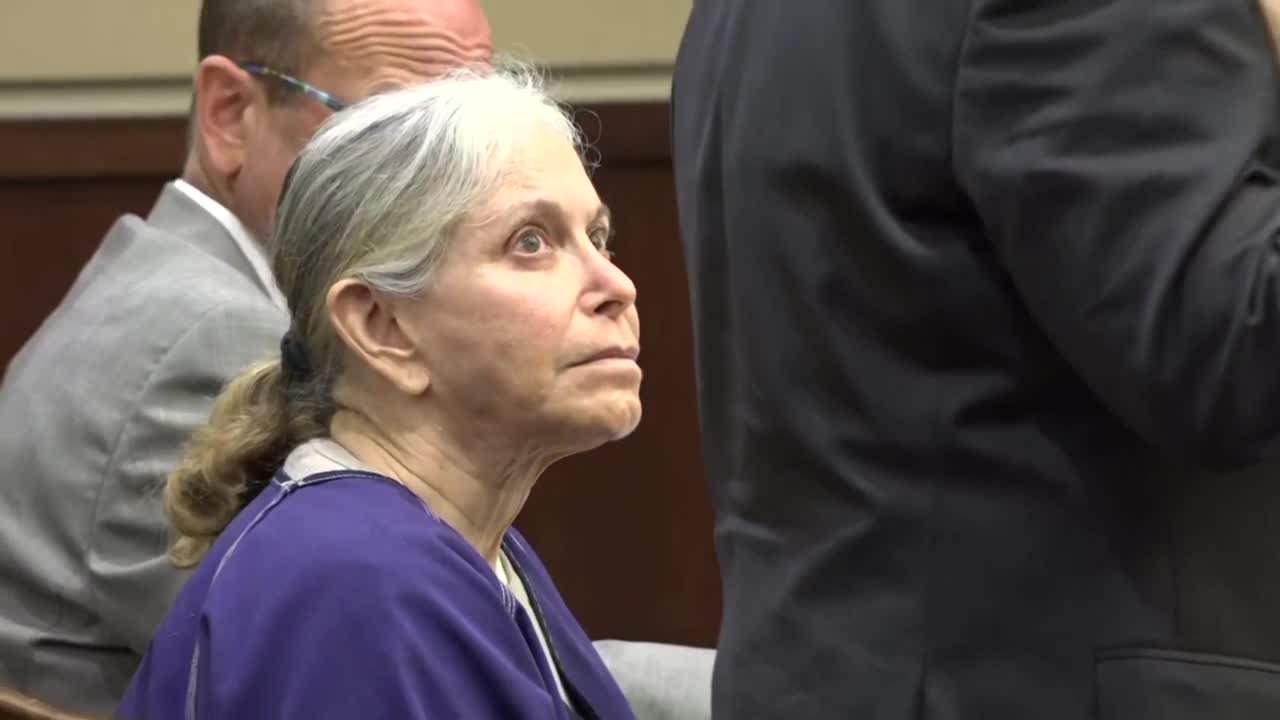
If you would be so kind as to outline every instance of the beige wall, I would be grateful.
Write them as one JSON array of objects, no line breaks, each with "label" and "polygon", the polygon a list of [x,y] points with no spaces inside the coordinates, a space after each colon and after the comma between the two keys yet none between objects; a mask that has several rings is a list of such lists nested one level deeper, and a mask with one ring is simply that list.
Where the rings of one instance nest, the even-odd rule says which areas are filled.
[{"label": "beige wall", "polygon": [[[180,114],[187,109],[189,76],[195,56],[195,23],[200,0],[0,0],[0,117],[77,115]],[[560,94],[571,101],[665,99],[669,89],[670,66],[692,0],[480,0],[489,14],[499,49],[548,65],[560,84]]]}]

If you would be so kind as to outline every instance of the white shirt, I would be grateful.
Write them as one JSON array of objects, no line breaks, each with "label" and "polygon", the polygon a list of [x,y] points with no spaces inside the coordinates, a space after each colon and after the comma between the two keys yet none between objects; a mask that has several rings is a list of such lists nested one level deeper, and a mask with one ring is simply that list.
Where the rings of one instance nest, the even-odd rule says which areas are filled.
[{"label": "white shirt", "polygon": [[173,182],[175,188],[199,205],[224,227],[249,264],[260,283],[266,290],[273,303],[283,311],[288,312],[287,302],[279,288],[270,267],[270,261],[262,245],[254,239],[250,232],[232,212],[183,179],[178,179]]},{"label": "white shirt", "polygon": [[527,588],[504,551],[500,549],[498,555],[498,561],[493,568],[499,579],[508,589],[524,609],[531,622],[545,658],[551,669],[561,697],[566,704],[570,703],[559,669],[550,650],[549,642],[542,628],[538,614],[534,610]]}]

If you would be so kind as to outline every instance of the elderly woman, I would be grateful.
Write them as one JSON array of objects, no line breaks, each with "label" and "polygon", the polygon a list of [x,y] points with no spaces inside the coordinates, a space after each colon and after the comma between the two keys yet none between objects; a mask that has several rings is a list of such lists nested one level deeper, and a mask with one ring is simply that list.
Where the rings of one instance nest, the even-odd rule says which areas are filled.
[{"label": "elderly woman", "polygon": [[167,505],[180,537],[171,554],[180,565],[200,564],[156,636],[119,712],[124,720],[238,718],[630,718],[631,710],[537,557],[511,525],[541,473],[554,461],[628,435],[640,420],[637,313],[633,283],[609,258],[610,216],[584,171],[581,139],[573,123],[525,71],[480,69],[372,99],[332,119],[306,148],[291,171],[276,219],[273,268],[293,314],[280,358],[252,368],[228,385],[167,488]]}]

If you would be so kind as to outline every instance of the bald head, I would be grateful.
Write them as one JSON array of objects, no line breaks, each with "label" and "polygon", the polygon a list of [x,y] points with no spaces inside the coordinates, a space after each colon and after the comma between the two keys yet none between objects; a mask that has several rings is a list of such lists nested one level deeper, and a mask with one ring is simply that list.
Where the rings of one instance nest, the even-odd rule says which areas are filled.
[{"label": "bald head", "polygon": [[[327,60],[364,68],[371,73],[388,76],[395,85],[420,81],[440,74],[457,65],[488,61],[492,53],[491,29],[478,0],[206,0],[202,3],[198,32],[199,58],[221,55],[238,62],[252,61],[290,75],[305,75],[314,63]],[[278,85],[268,89],[273,95],[285,89]]]},{"label": "bald head", "polygon": [[[183,177],[229,209],[264,243],[268,238],[277,199],[286,170],[319,125],[333,113],[327,105],[280,75],[290,76],[344,103],[354,103],[380,92],[429,81],[455,67],[489,62],[493,51],[490,27],[478,0],[205,0],[201,10],[200,45],[202,59],[196,74],[192,146]],[[263,65],[251,74],[242,63]]]},{"label": "bald head", "polygon": [[478,0],[326,0],[318,11],[315,23],[317,37],[328,61],[351,80],[361,83],[359,97],[428,80],[458,65],[489,62],[493,49],[490,26]]}]

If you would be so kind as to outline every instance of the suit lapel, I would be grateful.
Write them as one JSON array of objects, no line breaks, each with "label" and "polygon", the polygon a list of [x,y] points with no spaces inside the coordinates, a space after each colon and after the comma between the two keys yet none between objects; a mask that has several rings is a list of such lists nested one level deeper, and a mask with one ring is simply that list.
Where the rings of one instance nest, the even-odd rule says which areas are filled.
[{"label": "suit lapel", "polygon": [[223,225],[171,183],[166,183],[147,219],[148,224],[178,237],[207,254],[216,258],[239,272],[265,292],[250,263]]}]

